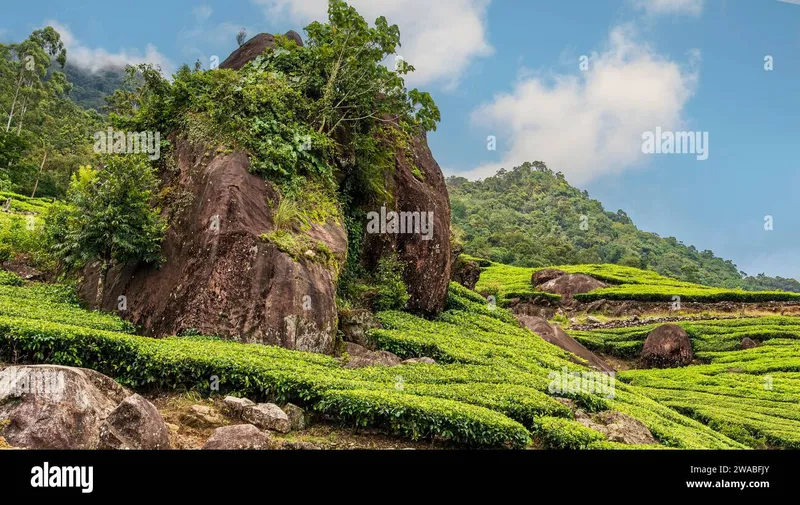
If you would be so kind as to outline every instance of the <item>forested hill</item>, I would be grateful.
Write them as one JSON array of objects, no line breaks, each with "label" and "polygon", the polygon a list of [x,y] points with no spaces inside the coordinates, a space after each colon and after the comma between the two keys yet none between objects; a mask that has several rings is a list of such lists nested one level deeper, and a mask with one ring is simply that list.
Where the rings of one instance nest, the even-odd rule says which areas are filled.
[{"label": "forested hill", "polygon": [[653,270],[663,275],[706,285],[754,290],[773,289],[800,292],[800,283],[793,279],[760,275],[753,277],[740,272],[732,261],[719,258],[710,250],[699,251],[693,246],[687,246],[673,237],[661,237],[638,229],[624,211],[608,212],[600,202],[589,197],[588,193],[571,186],[560,172],[555,173],[542,162],[526,163],[509,171],[501,170],[495,176],[474,182],[453,175],[447,179],[452,209],[452,221],[464,244],[464,252],[502,263],[521,266],[539,266],[569,264],[611,263]]},{"label": "forested hill", "polygon": [[[113,95],[116,90],[123,87],[126,76],[125,67],[108,67],[94,72],[69,63],[62,69],[72,86],[69,97],[76,103],[86,109],[94,109],[101,112],[106,104],[106,97]],[[50,70],[58,70],[54,65]]]}]

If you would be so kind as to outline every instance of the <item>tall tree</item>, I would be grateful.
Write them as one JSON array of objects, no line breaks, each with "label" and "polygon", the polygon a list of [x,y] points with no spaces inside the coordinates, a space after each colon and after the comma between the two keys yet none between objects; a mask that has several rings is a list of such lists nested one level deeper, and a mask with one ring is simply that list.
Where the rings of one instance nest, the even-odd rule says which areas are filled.
[{"label": "tall tree", "polygon": [[53,252],[68,265],[78,266],[95,261],[100,262],[96,298],[97,306],[102,303],[108,271],[114,264],[137,261],[156,263],[161,262],[160,247],[166,227],[159,210],[154,205],[154,192],[157,186],[157,180],[153,169],[144,155],[111,155],[104,158],[101,168],[82,167],[73,177],[68,194],[68,202],[72,205],[63,208],[67,215],[66,219],[61,215],[52,216],[51,223],[66,224],[67,231],[59,234],[60,241],[51,245]]},{"label": "tall tree", "polygon": [[[0,91],[3,97],[3,102],[0,106],[6,116],[5,132],[8,133],[16,121],[18,134],[21,130],[28,109],[35,107],[42,96],[43,81],[52,58],[63,68],[66,62],[66,50],[57,31],[50,26],[36,30],[22,43],[6,45],[0,44],[0,56],[2,56],[2,75],[11,77],[10,82],[4,82]],[[60,85],[67,82],[62,73],[61,78],[49,81]],[[8,77],[2,81],[9,81]]]}]

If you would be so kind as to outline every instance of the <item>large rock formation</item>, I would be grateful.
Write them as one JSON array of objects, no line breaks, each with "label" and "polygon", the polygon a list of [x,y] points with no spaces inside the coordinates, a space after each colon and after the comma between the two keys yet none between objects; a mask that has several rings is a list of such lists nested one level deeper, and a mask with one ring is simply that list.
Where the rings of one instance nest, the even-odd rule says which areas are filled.
[{"label": "large rock formation", "polygon": [[[170,138],[175,148],[175,172],[165,174],[165,186],[170,189],[171,200],[164,212],[171,224],[161,248],[166,261],[160,268],[138,265],[119,265],[107,275],[101,309],[114,312],[141,326],[148,336],[166,336],[190,330],[246,342],[278,345],[291,349],[332,354],[337,327],[336,287],[337,273],[310,254],[295,259],[259,237],[275,230],[273,211],[268,202],[279,202],[280,194],[272,184],[248,172],[250,161],[244,152],[221,154],[211,146],[197,145],[173,134]],[[410,309],[433,314],[444,309],[451,266],[449,233],[450,207],[444,178],[427,145],[425,135],[418,136],[406,152],[397,153],[392,185],[393,210],[431,212],[433,217],[431,234],[367,234],[363,251],[365,265],[374,267],[382,255],[394,253],[408,265],[403,275],[411,296]],[[344,265],[347,254],[347,235],[341,219],[303,232],[332,252],[339,265]],[[222,64],[223,68],[239,69],[274,43],[274,36],[262,33],[241,46]],[[97,265],[86,268],[80,296],[91,303],[96,299]],[[286,36],[300,42],[299,36],[290,32]]]},{"label": "large rock formation", "polygon": [[[431,228],[427,236],[422,229],[420,233],[365,233],[364,262],[368,268],[374,268],[382,256],[396,252],[399,259],[407,264],[403,277],[411,297],[407,305],[410,310],[428,314],[436,314],[444,309],[451,275],[452,261],[450,234],[450,204],[444,177],[427,144],[425,133],[416,137],[410,147],[409,156],[402,150],[395,155],[395,168],[392,187],[394,202],[388,210],[401,213],[420,212],[432,217]],[[370,212],[381,212],[380,208],[373,208]]]},{"label": "large rock formation", "polygon": [[[249,62],[261,54],[267,49],[275,47],[275,40],[274,35],[267,33],[262,33],[255,36],[246,42],[232,53],[220,66],[220,68],[238,70],[245,66]],[[294,31],[290,30],[284,36],[294,41],[299,46],[303,45],[302,40],[299,35]]]},{"label": "large rock formation", "polygon": [[[125,297],[125,310],[119,313],[145,329],[147,334],[157,336],[171,335],[189,329],[242,341],[278,345],[291,349],[331,353],[337,325],[335,299],[336,273],[316,262],[302,257],[298,262],[259,236],[275,229],[272,210],[267,202],[280,200],[279,192],[269,183],[248,171],[250,161],[244,153],[237,152],[208,158],[202,150],[183,139],[175,139],[178,175],[174,185],[182,195],[165,213],[175,213],[161,249],[167,261],[159,268],[141,265],[117,266],[109,272],[101,308],[108,311],[118,311],[121,296]],[[342,263],[345,259],[347,243],[344,227],[330,222],[325,226],[316,225],[307,233],[327,246]],[[94,300],[98,269],[90,267],[85,272],[82,294],[85,299]]]}]

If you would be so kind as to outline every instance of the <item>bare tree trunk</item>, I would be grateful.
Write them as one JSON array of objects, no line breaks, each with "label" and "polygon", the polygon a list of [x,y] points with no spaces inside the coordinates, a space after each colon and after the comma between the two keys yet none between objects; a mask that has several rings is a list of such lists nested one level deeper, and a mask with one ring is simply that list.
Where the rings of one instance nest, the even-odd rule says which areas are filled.
[{"label": "bare tree trunk", "polygon": [[45,151],[42,162],[40,166],[40,169],[37,175],[34,187],[32,193],[31,198],[34,198],[37,190],[40,177],[43,171],[43,168],[45,164],[47,156],[47,152],[45,149]]},{"label": "bare tree trunk", "polygon": [[5,131],[7,134],[11,127],[12,119],[14,115],[14,112],[20,89],[23,82],[23,78],[24,77],[20,76],[15,92],[10,111]]},{"label": "bare tree trunk", "polygon": [[21,112],[19,115],[19,121],[17,127],[17,135],[19,136],[21,134],[22,126],[23,128],[24,117],[27,110],[27,105],[25,101],[23,101],[21,107]]},{"label": "bare tree trunk", "polygon": [[95,303],[96,305],[95,309],[101,309],[103,301],[106,279],[110,266],[110,261],[105,258],[102,262],[98,277],[97,290]]}]

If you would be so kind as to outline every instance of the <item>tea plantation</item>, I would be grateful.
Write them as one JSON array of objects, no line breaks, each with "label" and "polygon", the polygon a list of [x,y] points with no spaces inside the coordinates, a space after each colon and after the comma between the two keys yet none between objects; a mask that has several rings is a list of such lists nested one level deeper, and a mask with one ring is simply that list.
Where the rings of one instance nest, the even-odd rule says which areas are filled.
[{"label": "tea plantation", "polygon": [[[292,401],[351,425],[375,427],[411,439],[432,438],[461,446],[522,448],[531,446],[550,448],[632,448],[603,440],[603,435],[576,422],[571,411],[548,393],[551,372],[584,370],[560,350],[514,324],[512,315],[503,309],[491,310],[480,296],[459,286],[451,286],[449,309],[433,322],[400,312],[386,312],[377,314],[385,327],[371,334],[379,346],[407,358],[429,356],[439,360],[439,365],[410,364],[389,368],[346,369],[335,358],[268,346],[243,344],[206,337],[177,337],[158,339],[136,336],[128,324],[114,316],[81,310],[66,289],[47,285],[0,286],[0,362],[44,362],[93,368],[133,388],[192,389],[208,394],[210,377],[219,376],[220,391],[213,394],[240,394],[256,399]],[[586,410],[616,409],[644,421],[662,446],[685,448],[745,448],[743,444],[643,394],[653,388],[617,382],[613,399],[594,393],[561,394],[572,398]]]},{"label": "tea plantation", "polygon": [[[573,295],[576,300],[587,302],[601,299],[612,300],[631,300],[651,302],[665,301],[670,303],[677,295],[682,302],[716,302],[727,301],[750,302],[779,301],[800,301],[800,293],[777,291],[750,291],[709,287],[668,278],[651,271],[611,264],[598,265],[571,265],[548,267],[575,274],[585,274],[606,282],[610,286],[586,293]],[[516,267],[490,262],[484,260],[480,279],[474,289],[479,292],[496,296],[499,303],[505,303],[514,298],[529,299],[540,297],[556,299],[560,296],[538,291],[531,285],[531,275],[541,268]]]}]

